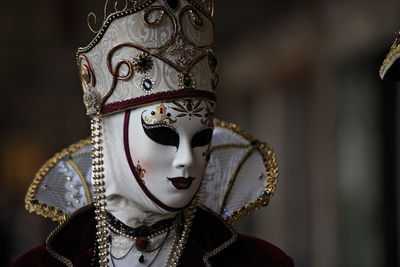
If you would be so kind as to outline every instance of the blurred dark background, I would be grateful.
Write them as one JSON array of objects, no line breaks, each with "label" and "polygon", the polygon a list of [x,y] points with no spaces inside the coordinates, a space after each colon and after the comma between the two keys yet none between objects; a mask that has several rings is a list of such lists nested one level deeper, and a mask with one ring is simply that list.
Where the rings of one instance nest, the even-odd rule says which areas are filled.
[{"label": "blurred dark background", "polygon": [[[277,153],[280,167],[280,179],[277,191],[269,206],[242,221],[237,227],[242,231],[258,236],[277,245],[294,258],[297,267],[322,266],[326,267],[347,266],[399,266],[399,185],[397,181],[399,174],[399,94],[394,84],[381,82],[378,77],[378,70],[400,26],[400,1],[391,0],[377,1],[368,0],[324,1],[260,1],[219,0],[216,4],[216,45],[219,62],[220,83],[218,89],[219,103],[217,113],[220,118],[234,122],[260,139],[269,142]],[[103,1],[57,1],[44,0],[40,1],[1,1],[0,68],[1,91],[0,174],[0,238],[3,246],[0,265],[7,266],[25,251],[43,242],[55,224],[24,209],[24,195],[36,171],[49,157],[69,144],[89,135],[89,121],[85,114],[75,60],[76,48],[87,44],[93,36],[86,25],[86,16],[91,10],[101,14]]]}]

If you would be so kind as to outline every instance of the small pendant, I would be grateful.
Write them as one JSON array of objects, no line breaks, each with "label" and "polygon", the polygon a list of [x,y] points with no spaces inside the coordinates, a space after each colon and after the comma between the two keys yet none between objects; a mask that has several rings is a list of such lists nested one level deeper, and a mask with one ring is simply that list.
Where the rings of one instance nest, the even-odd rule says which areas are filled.
[{"label": "small pendant", "polygon": [[140,256],[138,261],[140,262],[138,263],[143,263],[144,261],[144,256],[142,255]]}]

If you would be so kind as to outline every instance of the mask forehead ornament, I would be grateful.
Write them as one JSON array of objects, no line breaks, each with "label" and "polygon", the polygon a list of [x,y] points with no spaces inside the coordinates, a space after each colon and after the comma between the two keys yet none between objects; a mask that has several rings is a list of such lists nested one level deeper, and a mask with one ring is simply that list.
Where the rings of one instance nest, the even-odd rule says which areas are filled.
[{"label": "mask forehead ornament", "polygon": [[167,114],[167,109],[164,104],[161,104],[161,105],[157,107],[156,111],[151,111],[151,116],[146,116],[144,117],[144,121],[149,124],[164,124],[168,122],[170,124],[174,123],[178,120],[171,118],[171,114],[168,112]]},{"label": "mask forehead ornament", "polygon": [[[139,0],[111,1],[107,0],[104,8],[103,23],[97,31],[92,23],[96,24],[97,18],[93,12],[88,15],[89,29],[96,34],[88,46],[78,49],[77,62],[84,94],[83,99],[88,115],[92,117],[92,158],[93,172],[92,177],[95,196],[96,218],[97,223],[96,244],[99,266],[107,266],[109,252],[106,203],[102,130],[103,125],[101,117],[111,114],[160,102],[158,108],[143,119],[149,124],[173,124],[178,119],[171,116],[167,108],[184,116],[195,117],[205,108],[199,105],[203,100],[209,103],[202,124],[212,126],[211,114],[216,102],[215,89],[218,79],[213,41],[214,15],[214,4],[212,0]],[[191,204],[185,217],[184,233],[177,242],[177,246],[183,246],[188,235],[193,214]],[[173,266],[178,264],[181,251],[179,248],[174,255],[168,258],[167,263]],[[146,171],[138,161],[135,171],[141,180]],[[163,103],[173,101],[173,106],[166,107]],[[187,99],[182,103],[176,101],[180,99]]]}]

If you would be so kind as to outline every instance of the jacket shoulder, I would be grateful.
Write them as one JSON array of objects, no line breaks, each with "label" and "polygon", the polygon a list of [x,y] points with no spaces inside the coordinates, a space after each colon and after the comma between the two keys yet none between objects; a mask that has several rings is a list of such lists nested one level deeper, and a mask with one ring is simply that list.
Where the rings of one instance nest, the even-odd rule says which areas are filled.
[{"label": "jacket shoulder", "polygon": [[42,245],[32,249],[24,254],[18,258],[16,262],[11,266],[16,267],[30,267],[51,266],[60,266],[60,262],[59,262],[52,257],[45,247],[45,245]]},{"label": "jacket shoulder", "polygon": [[[190,266],[198,266],[193,263],[196,255],[192,252],[199,251],[200,259],[207,255],[208,260],[203,263],[216,267],[221,266],[256,266],[279,267],[293,267],[293,262],[292,258],[286,255],[282,250],[270,243],[258,238],[246,235],[239,234],[217,214],[202,206],[198,211],[195,218],[190,240],[186,252],[185,258],[189,256]],[[183,266],[189,266],[189,264],[183,264]]]},{"label": "jacket shoulder", "polygon": [[237,245],[236,249],[240,251],[250,259],[252,263],[251,266],[291,267],[294,266],[292,258],[285,254],[281,249],[270,243],[261,239],[255,237],[242,234],[238,235]]},{"label": "jacket shoulder", "polygon": [[94,208],[91,204],[80,209],[73,214],[64,222],[57,227],[49,236],[44,244],[29,251],[17,259],[13,266],[16,267],[35,266],[66,266],[62,262],[64,259],[75,266],[87,266],[91,258],[93,249],[95,230]]}]

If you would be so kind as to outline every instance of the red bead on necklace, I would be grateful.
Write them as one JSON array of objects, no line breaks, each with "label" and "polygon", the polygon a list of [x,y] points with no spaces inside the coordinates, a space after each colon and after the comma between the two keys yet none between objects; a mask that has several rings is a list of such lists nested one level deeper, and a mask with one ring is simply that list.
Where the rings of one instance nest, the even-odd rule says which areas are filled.
[{"label": "red bead on necklace", "polygon": [[136,246],[138,250],[143,251],[146,249],[149,243],[149,240],[146,238],[145,237],[141,237],[136,240]]}]

